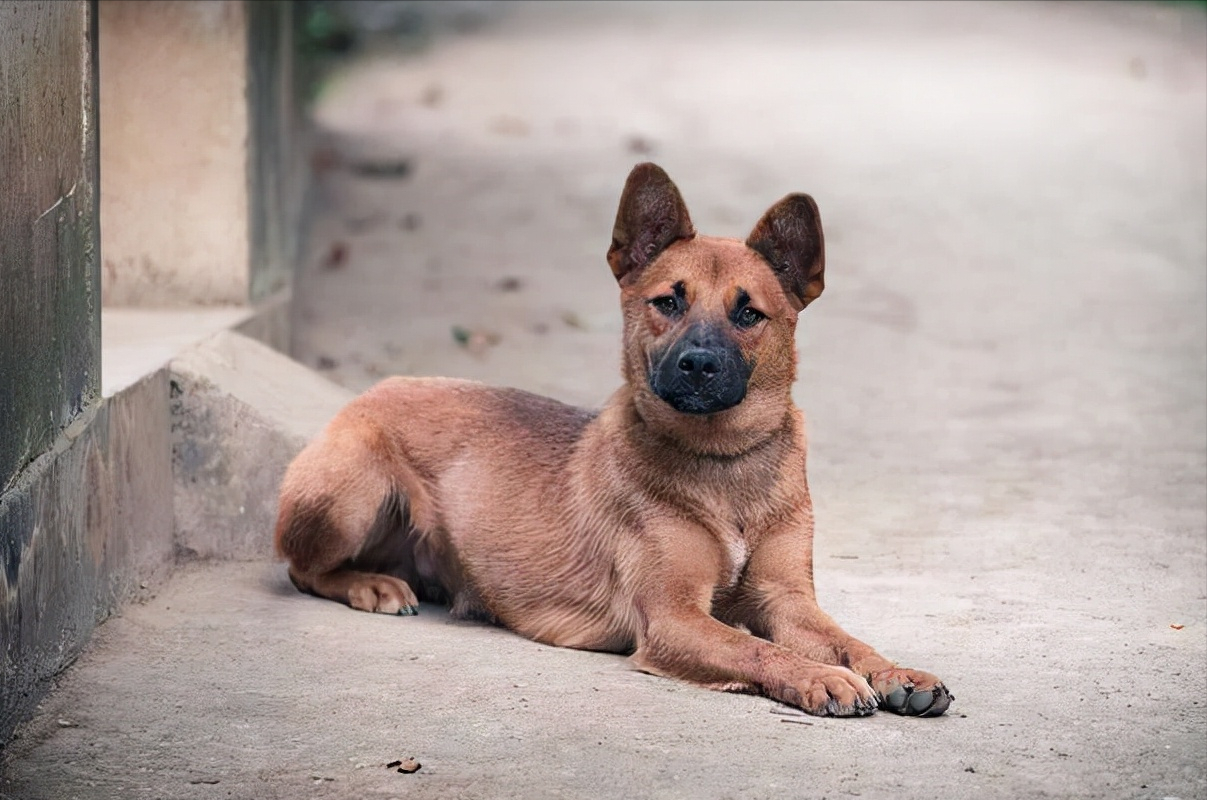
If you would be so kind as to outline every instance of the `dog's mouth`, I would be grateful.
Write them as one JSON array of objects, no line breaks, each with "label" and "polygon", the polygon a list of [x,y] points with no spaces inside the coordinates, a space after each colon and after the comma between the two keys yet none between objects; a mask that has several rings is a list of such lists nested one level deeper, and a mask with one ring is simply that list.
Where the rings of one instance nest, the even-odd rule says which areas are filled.
[{"label": "dog's mouth", "polygon": [[727,341],[716,343],[703,343],[684,337],[650,365],[649,386],[656,395],[679,413],[702,415],[718,413],[740,404],[745,399],[751,368],[735,344]]},{"label": "dog's mouth", "polygon": [[652,387],[657,395],[678,412],[693,415],[706,415],[720,412],[736,406],[744,399],[745,391],[743,386],[741,395],[733,399],[727,397],[694,393],[679,393],[659,391],[657,387]]}]

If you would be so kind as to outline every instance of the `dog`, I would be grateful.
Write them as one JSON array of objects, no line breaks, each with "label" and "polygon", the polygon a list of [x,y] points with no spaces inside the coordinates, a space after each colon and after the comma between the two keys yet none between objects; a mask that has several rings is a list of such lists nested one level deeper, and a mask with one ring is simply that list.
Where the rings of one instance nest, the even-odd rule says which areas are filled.
[{"label": "dog", "polygon": [[444,378],[388,378],[349,403],[288,467],[282,484],[275,544],[297,589],[373,613],[414,614],[420,601],[448,603],[455,617],[489,620],[549,645],[629,654],[637,669],[715,689],[759,693],[817,716],[864,716],[880,708],[910,716],[941,716],[954,698],[931,673],[900,668],[840,628],[817,604],[813,580],[813,515],[807,482],[805,424],[790,395],[797,364],[795,332],[798,314],[823,292],[825,244],[817,205],[808,194],[790,194],[768,210],[745,241],[697,234],[676,185],[660,167],[646,162],[633,168],[623,189],[607,259],[619,286],[623,317],[623,384],[597,413],[518,390]]}]

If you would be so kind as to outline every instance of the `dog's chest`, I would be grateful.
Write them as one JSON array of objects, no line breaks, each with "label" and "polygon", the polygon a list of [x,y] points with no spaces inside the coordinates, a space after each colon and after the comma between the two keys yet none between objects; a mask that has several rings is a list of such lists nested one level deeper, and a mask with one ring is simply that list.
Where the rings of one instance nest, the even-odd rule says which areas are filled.
[{"label": "dog's chest", "polygon": [[717,575],[717,589],[729,589],[737,585],[744,574],[752,552],[759,538],[759,532],[766,526],[764,509],[757,503],[741,502],[744,498],[730,496],[718,501],[716,497],[711,498],[713,506],[709,514],[697,518],[711,534],[718,547],[720,569]]},{"label": "dog's chest", "polygon": [[728,504],[717,510],[721,512],[711,522],[709,527],[719,543],[722,563],[718,583],[725,588],[733,587],[738,583],[746,567],[751,550],[747,527],[741,520],[738,510]]},{"label": "dog's chest", "polygon": [[722,574],[727,589],[737,584],[743,573],[749,558],[749,545],[740,531],[732,531],[722,536],[723,550],[728,562]]}]

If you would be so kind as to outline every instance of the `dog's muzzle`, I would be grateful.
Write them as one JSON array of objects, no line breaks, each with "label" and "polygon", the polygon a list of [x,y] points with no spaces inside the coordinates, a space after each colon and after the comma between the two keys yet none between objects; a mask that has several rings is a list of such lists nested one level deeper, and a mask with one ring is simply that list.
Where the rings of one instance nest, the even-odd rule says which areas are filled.
[{"label": "dog's muzzle", "polygon": [[712,414],[735,406],[744,400],[751,369],[736,344],[727,337],[703,328],[695,328],[690,330],[668,348],[654,364],[648,377],[651,390],[678,412],[691,414]]}]

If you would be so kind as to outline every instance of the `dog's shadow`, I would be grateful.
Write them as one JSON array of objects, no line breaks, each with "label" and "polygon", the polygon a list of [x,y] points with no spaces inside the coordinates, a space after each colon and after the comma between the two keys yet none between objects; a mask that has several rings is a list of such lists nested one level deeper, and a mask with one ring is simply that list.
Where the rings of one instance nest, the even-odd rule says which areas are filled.
[{"label": "dog's shadow", "polygon": [[266,593],[275,597],[296,597],[300,592],[293,584],[288,575],[287,566],[283,563],[272,563],[262,572],[259,582],[260,586]]}]

